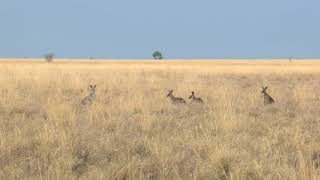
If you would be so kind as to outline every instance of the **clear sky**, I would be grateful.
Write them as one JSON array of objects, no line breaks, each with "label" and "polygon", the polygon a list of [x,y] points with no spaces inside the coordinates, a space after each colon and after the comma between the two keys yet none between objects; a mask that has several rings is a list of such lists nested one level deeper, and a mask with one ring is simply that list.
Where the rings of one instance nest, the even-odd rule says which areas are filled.
[{"label": "clear sky", "polygon": [[97,58],[150,58],[153,51],[158,50],[162,52],[165,58],[285,58],[292,56],[298,58],[320,58],[320,0],[160,0],[49,0],[0,0],[0,57],[41,57],[45,54],[51,52],[60,57],[86,58],[90,57]]}]

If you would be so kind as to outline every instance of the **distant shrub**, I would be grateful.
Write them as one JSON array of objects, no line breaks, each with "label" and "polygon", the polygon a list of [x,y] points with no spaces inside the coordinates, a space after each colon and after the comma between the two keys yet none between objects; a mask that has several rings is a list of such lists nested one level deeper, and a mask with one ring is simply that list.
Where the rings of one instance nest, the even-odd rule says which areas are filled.
[{"label": "distant shrub", "polygon": [[54,58],[54,54],[52,53],[48,53],[50,54],[46,54],[44,57],[47,62],[52,62]]},{"label": "distant shrub", "polygon": [[161,52],[157,51],[153,53],[153,58],[156,59],[163,59],[163,56]]}]

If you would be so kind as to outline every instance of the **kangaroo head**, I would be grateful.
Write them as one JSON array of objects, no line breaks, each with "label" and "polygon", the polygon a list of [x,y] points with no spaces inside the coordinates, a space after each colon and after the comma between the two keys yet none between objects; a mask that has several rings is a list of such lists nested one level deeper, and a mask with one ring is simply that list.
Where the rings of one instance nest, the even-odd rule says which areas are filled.
[{"label": "kangaroo head", "polygon": [[96,85],[90,85],[89,88],[90,86],[91,93],[95,93],[96,87]]},{"label": "kangaroo head", "polygon": [[167,95],[167,97],[169,97],[174,96],[172,95],[173,91],[174,90],[170,90]]},{"label": "kangaroo head", "polygon": [[262,87],[262,89],[261,93],[263,94],[267,94],[266,90],[267,90],[268,87],[266,86],[267,87]]},{"label": "kangaroo head", "polygon": [[194,91],[191,92],[191,97],[190,95],[188,99],[192,99],[195,98]]}]

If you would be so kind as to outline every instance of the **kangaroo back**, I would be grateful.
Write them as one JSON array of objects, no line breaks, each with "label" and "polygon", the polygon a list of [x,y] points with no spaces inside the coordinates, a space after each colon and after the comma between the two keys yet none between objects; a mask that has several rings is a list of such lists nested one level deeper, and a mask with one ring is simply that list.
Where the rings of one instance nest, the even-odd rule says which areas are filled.
[{"label": "kangaroo back", "polygon": [[182,98],[177,97],[173,97],[173,99],[171,99],[174,104],[186,104],[186,101]]}]

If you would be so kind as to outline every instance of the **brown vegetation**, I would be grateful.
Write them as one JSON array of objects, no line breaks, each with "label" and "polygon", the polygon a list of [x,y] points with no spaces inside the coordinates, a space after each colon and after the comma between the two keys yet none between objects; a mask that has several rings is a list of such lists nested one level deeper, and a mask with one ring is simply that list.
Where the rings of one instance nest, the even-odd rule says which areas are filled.
[{"label": "brown vegetation", "polygon": [[[254,62],[242,61],[238,62],[182,61],[161,61],[151,62],[145,61],[99,62],[95,61],[75,62],[61,62],[57,60],[49,64],[26,61],[20,63],[7,61],[0,61],[0,179],[179,179],[319,179],[320,149],[320,63],[310,61],[276,62],[258,61]],[[169,89],[174,89],[176,94],[186,99],[192,90],[198,93],[204,101],[204,105],[190,104],[188,99],[186,106],[175,106],[166,95]],[[97,84],[97,94],[93,104],[81,107],[81,99],[88,94],[87,87],[91,84]],[[268,84],[268,91],[277,102],[269,106],[263,106],[264,99],[260,88]]]}]

